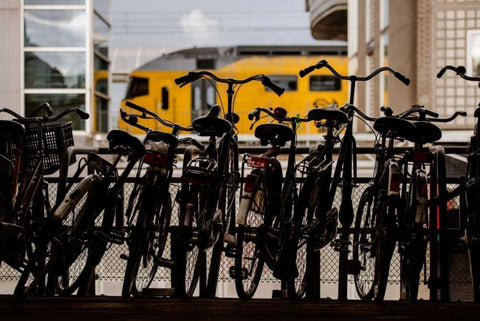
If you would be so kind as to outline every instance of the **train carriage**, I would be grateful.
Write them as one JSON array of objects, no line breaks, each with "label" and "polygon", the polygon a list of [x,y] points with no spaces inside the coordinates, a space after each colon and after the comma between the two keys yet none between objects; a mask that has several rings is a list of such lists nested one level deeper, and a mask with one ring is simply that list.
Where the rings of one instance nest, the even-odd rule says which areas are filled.
[{"label": "train carriage", "polygon": [[[241,117],[237,126],[240,136],[244,134],[251,135],[250,122],[246,115],[257,106],[272,107],[281,106],[287,109],[290,115],[305,116],[308,110],[315,106],[322,107],[334,102],[342,104],[346,101],[348,88],[326,70],[320,70],[304,78],[298,77],[298,71],[323,59],[327,59],[332,66],[341,73],[347,73],[346,46],[239,46],[235,47],[215,47],[186,49],[162,56],[147,63],[131,73],[125,98],[122,102],[123,108],[126,99],[150,109],[164,118],[185,125],[190,124],[194,118],[203,114],[215,103],[227,108],[226,85],[211,83],[203,78],[181,88],[174,83],[174,79],[194,70],[209,70],[220,77],[242,79],[258,73],[267,75],[276,83],[286,89],[281,98],[267,90],[259,83],[255,82],[242,86],[235,98],[235,112]],[[316,134],[319,130],[313,124],[303,124],[298,134]],[[130,128],[120,120],[119,127],[134,133],[138,133],[134,128]],[[151,127],[159,126],[152,122]],[[218,89],[220,97],[215,93]]]}]

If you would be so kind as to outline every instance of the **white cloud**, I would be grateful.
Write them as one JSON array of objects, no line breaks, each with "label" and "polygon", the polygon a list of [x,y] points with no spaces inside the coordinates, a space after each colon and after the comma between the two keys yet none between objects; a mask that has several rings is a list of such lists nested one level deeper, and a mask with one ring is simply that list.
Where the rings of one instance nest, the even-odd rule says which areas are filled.
[{"label": "white cloud", "polygon": [[184,31],[184,32],[193,34],[197,33],[201,34],[202,33],[217,33],[220,29],[220,24],[218,20],[207,17],[204,12],[198,9],[195,9],[184,15],[180,18],[179,22]]}]

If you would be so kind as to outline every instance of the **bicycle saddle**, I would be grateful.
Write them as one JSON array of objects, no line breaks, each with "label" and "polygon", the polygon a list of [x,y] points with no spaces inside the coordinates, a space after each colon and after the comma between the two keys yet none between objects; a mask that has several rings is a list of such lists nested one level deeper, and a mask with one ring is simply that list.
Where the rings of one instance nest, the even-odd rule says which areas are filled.
[{"label": "bicycle saddle", "polygon": [[20,124],[14,121],[4,120],[0,120],[0,134],[8,134],[12,136],[20,138],[20,137],[24,136],[25,131],[23,126]]},{"label": "bicycle saddle", "polygon": [[415,125],[411,122],[407,120],[400,118],[388,116],[384,116],[379,118],[374,122],[373,127],[376,131],[382,134],[386,134],[390,131],[393,131],[395,136],[406,139],[409,141],[414,141],[417,135],[417,129]]},{"label": "bicycle saddle", "polygon": [[442,135],[442,133],[439,127],[432,123],[427,121],[417,121],[413,123],[417,128],[417,133],[416,138],[412,141],[414,142],[423,144],[428,143],[432,143],[441,139]]},{"label": "bicycle saddle", "polygon": [[163,132],[157,131],[151,131],[149,132],[148,132],[145,138],[145,141],[150,140],[155,142],[159,142],[161,141],[165,143],[171,148],[176,148],[178,145],[178,138],[175,136],[171,134]]},{"label": "bicycle saddle", "polygon": [[324,108],[317,108],[313,109],[308,112],[307,119],[317,121],[325,120],[330,121],[334,121],[340,124],[347,122],[348,118],[347,114],[343,111],[339,110],[336,104],[331,104]]},{"label": "bicycle saddle", "polygon": [[257,126],[254,133],[256,137],[260,139],[260,143],[264,146],[270,144],[274,146],[285,146],[286,142],[292,140],[294,136],[293,130],[289,127],[285,125],[281,124],[262,124]]},{"label": "bicycle saddle", "polygon": [[109,148],[114,151],[122,154],[133,155],[131,156],[142,157],[145,152],[145,148],[143,143],[139,139],[125,131],[116,129],[110,131],[107,135],[107,139],[109,143]]},{"label": "bicycle saddle", "polygon": [[230,130],[232,127],[231,123],[227,120],[220,117],[218,117],[220,111],[220,107],[218,105],[214,105],[206,115],[197,118],[192,122],[192,126],[199,136],[214,136],[219,137]]}]

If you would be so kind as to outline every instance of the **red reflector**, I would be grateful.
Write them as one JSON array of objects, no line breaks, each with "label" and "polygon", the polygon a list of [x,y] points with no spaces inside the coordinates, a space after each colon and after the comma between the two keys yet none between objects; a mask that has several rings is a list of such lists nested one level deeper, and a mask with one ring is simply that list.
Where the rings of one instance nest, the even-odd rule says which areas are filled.
[{"label": "red reflector", "polygon": [[247,162],[247,163],[250,167],[259,168],[266,168],[268,164],[269,160],[269,158],[265,157],[250,156]]},{"label": "red reflector", "polygon": [[147,151],[145,152],[144,161],[145,163],[156,166],[165,167],[168,165],[168,157],[166,154],[160,153],[156,153],[151,151]]},{"label": "red reflector", "polygon": [[430,153],[426,152],[413,152],[411,156],[412,156],[413,163],[414,162],[420,162],[424,163],[429,162],[429,159]]}]

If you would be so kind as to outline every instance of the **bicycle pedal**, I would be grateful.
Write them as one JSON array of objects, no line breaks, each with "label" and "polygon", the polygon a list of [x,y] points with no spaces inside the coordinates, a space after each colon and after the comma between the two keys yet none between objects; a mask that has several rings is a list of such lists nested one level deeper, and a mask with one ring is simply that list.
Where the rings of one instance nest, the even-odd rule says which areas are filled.
[{"label": "bicycle pedal", "polygon": [[125,254],[121,253],[123,254],[120,254],[120,259],[124,260],[128,260],[129,256]]},{"label": "bicycle pedal", "polygon": [[[236,270],[234,266],[231,266],[229,269],[229,274],[231,278],[236,278]],[[242,280],[243,280],[247,279],[248,275],[248,272],[246,268],[242,268],[241,270],[241,274]]]}]

